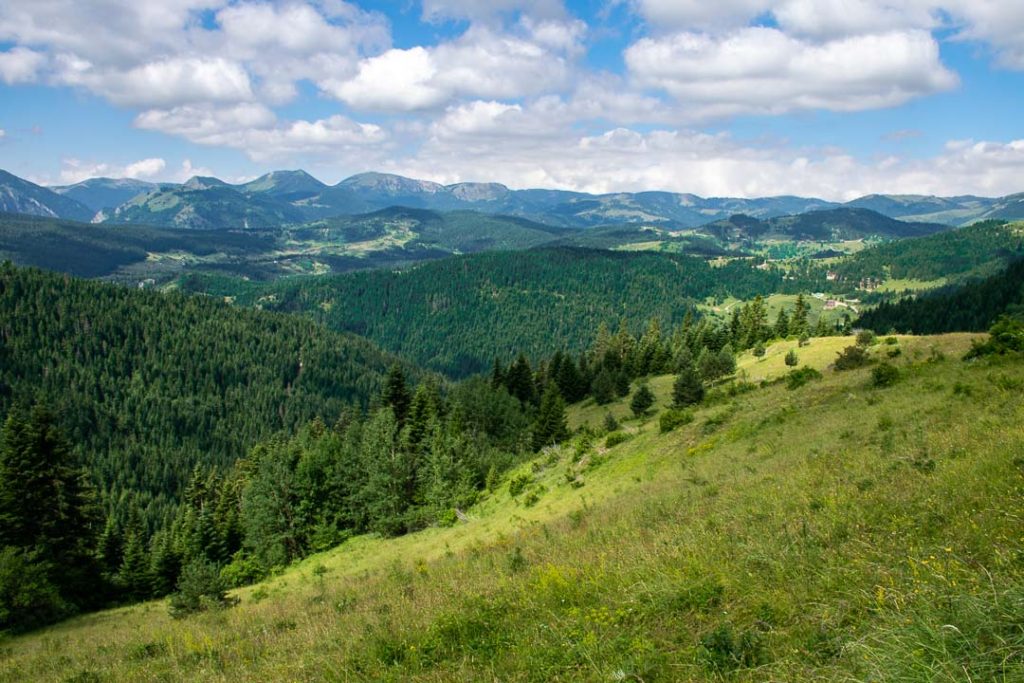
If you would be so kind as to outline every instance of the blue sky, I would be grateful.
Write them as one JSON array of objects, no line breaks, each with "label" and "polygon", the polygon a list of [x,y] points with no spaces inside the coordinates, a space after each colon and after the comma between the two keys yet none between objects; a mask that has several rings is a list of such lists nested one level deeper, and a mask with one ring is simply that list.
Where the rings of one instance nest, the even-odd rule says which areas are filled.
[{"label": "blue sky", "polygon": [[1017,0],[582,0],[396,0],[383,2],[178,0],[6,0],[0,7],[0,168],[45,184],[68,183],[99,175],[170,181],[207,173],[235,182],[280,168],[304,168],[328,183],[370,169],[440,181],[499,181],[514,187],[554,187],[602,192],[659,189],[723,196],[795,194],[841,199],[872,192],[1000,195],[1024,190],[1024,2]]}]

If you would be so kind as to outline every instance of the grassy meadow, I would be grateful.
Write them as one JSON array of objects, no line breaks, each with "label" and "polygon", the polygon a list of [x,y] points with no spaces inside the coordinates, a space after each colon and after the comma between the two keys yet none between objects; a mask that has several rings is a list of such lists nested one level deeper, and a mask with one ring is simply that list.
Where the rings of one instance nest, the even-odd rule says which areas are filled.
[{"label": "grassy meadow", "polygon": [[[897,365],[901,374],[893,386],[874,387],[870,368],[836,373],[827,367],[850,338],[814,339],[798,352],[801,363],[824,373],[804,386],[789,389],[783,357],[795,341],[773,345],[762,359],[741,356],[738,375],[750,380],[740,389],[717,388],[686,424],[662,435],[656,413],[640,421],[628,417],[628,398],[608,408],[584,405],[571,408],[570,425],[600,425],[608,409],[623,422],[616,435],[579,436],[511,472],[453,527],[431,529],[397,539],[361,537],[302,562],[264,583],[237,591],[237,606],[181,620],[170,619],[165,601],[88,615],[0,643],[0,681],[79,681],[1024,681],[1024,366],[1019,359],[961,360],[972,335],[930,338],[898,337],[895,344],[879,341],[870,352]],[[660,410],[669,400],[672,376],[650,379]]]}]

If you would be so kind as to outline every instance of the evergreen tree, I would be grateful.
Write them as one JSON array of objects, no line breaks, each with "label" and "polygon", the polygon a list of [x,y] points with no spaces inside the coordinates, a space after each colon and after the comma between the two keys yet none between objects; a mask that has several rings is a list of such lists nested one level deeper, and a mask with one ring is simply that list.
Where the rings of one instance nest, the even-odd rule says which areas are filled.
[{"label": "evergreen tree", "polygon": [[150,572],[150,563],[147,554],[140,522],[134,519],[126,534],[125,539],[123,559],[118,574],[118,583],[127,596],[134,600],[139,600],[149,597],[153,582]]},{"label": "evergreen tree", "polygon": [[684,407],[699,403],[703,400],[704,394],[704,387],[700,376],[696,368],[691,365],[681,370],[673,385],[673,405],[676,407]]},{"label": "evergreen tree", "polygon": [[585,397],[586,393],[586,388],[582,377],[573,359],[569,356],[565,356],[562,360],[560,364],[558,373],[555,378],[558,387],[565,400],[571,403],[575,403]]},{"label": "evergreen tree", "polygon": [[789,335],[790,321],[786,313],[785,309],[780,309],[774,327],[774,336],[780,338],[785,338]]},{"label": "evergreen tree", "polygon": [[650,409],[654,405],[655,399],[654,395],[646,384],[642,384],[635,392],[629,406],[636,417],[643,417]]},{"label": "evergreen tree", "polygon": [[404,424],[412,401],[406,382],[405,375],[398,363],[391,365],[385,384],[382,396],[383,403],[391,408],[399,425]]},{"label": "evergreen tree", "polygon": [[53,414],[41,405],[36,405],[27,414],[17,408],[11,411],[0,430],[0,545],[32,550],[33,561],[51,569],[50,581],[64,600],[74,605],[83,606],[94,602],[97,597],[95,587],[99,572],[94,553],[94,545],[100,521],[92,490],[82,470],[77,467],[70,445],[58,428]]},{"label": "evergreen tree", "polygon": [[592,384],[591,389],[595,402],[599,405],[605,405],[611,402],[616,396],[618,392],[615,380],[612,374],[606,367],[602,367],[595,377]]},{"label": "evergreen tree", "polygon": [[789,322],[789,334],[798,336],[802,336],[810,331],[808,316],[809,309],[802,293],[797,296],[795,307],[791,318]]},{"label": "evergreen tree", "polygon": [[554,384],[549,384],[545,389],[533,428],[532,446],[536,452],[545,446],[561,442],[567,439],[569,435],[565,412],[565,403]]},{"label": "evergreen tree", "polygon": [[795,351],[791,349],[786,355],[784,359],[785,365],[791,367],[795,367],[798,363],[798,357]]},{"label": "evergreen tree", "polygon": [[521,353],[508,371],[506,378],[506,386],[510,394],[525,405],[534,403],[536,399],[536,388],[532,369],[525,355]]}]

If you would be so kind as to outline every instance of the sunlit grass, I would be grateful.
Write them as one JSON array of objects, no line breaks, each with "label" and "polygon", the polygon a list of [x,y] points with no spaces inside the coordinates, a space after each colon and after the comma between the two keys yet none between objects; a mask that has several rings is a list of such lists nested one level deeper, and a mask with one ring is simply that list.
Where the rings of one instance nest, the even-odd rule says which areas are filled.
[{"label": "sunlit grass", "polygon": [[[182,621],[171,621],[162,602],[92,615],[3,643],[0,679],[21,680],[413,680],[432,681],[669,680],[1018,681],[1024,679],[1024,638],[1019,627],[1024,571],[1020,518],[1024,513],[1024,364],[1010,360],[962,362],[969,334],[905,339],[872,348],[902,369],[900,382],[888,389],[872,389],[868,369],[836,374],[826,367],[846,339],[813,339],[800,361],[825,370],[824,378],[792,391],[780,382],[701,407],[690,424],[662,436],[655,419],[625,424],[633,438],[611,449],[571,443],[516,470],[478,505],[467,511],[470,521],[391,540],[361,537],[308,560],[261,585],[239,591],[238,607]],[[784,374],[784,344],[760,361],[744,356],[740,367],[774,380]],[[584,405],[571,410],[575,425],[599,413]],[[650,380],[662,405],[672,377]],[[511,497],[508,480],[526,476],[524,490]]]}]

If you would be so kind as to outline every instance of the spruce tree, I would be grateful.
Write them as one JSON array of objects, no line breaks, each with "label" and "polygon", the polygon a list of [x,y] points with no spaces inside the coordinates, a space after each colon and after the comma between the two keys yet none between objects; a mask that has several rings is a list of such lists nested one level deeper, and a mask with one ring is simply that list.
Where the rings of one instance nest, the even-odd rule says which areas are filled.
[{"label": "spruce tree", "polygon": [[80,606],[95,602],[97,595],[95,587],[100,571],[93,551],[100,522],[93,492],[83,472],[77,465],[69,443],[58,428],[53,414],[41,404],[26,413],[17,409],[11,411],[0,430],[0,545],[33,550],[33,558],[42,565],[52,568],[50,579],[64,601]]},{"label": "spruce tree", "polygon": [[673,388],[673,403],[675,407],[684,407],[700,403],[704,396],[704,388],[700,375],[694,366],[691,365],[682,369],[674,383]]},{"label": "spruce tree", "polygon": [[602,367],[595,377],[592,384],[591,389],[595,402],[599,405],[605,405],[614,400],[617,394],[617,389],[614,377],[610,371],[606,368]]},{"label": "spruce tree", "polygon": [[642,384],[636,391],[633,396],[630,403],[630,407],[635,416],[640,417],[644,416],[650,409],[654,405],[655,399],[654,395],[646,384]]},{"label": "spruce tree", "polygon": [[549,384],[545,389],[533,428],[532,443],[534,451],[538,451],[545,446],[561,442],[567,439],[569,435],[565,412],[565,403],[554,384]]},{"label": "spruce tree", "polygon": [[406,383],[405,376],[400,366],[396,363],[391,366],[385,384],[382,396],[383,403],[391,408],[399,424],[404,424],[412,399]]}]

